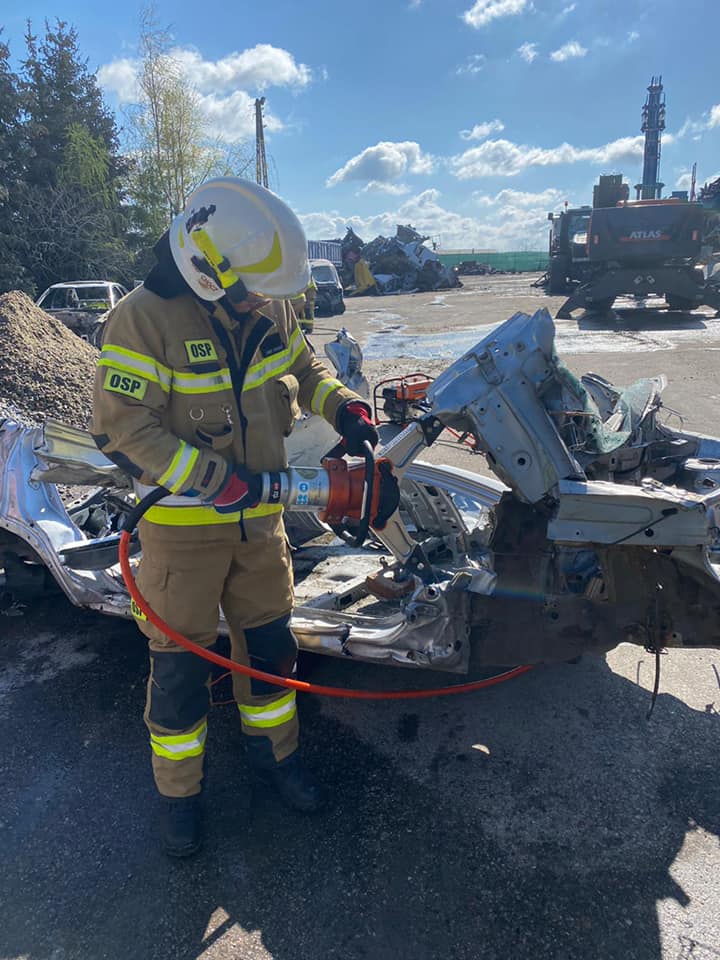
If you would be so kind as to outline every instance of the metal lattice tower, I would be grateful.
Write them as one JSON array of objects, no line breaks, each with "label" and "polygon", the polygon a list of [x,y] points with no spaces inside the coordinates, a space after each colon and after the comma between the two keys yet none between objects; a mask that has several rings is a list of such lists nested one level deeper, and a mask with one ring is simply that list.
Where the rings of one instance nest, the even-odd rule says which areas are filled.
[{"label": "metal lattice tower", "polygon": [[662,76],[652,77],[648,90],[648,95],[642,111],[642,123],[641,130],[645,135],[642,183],[636,185],[637,199],[649,200],[661,198],[664,183],[658,181],[660,159],[661,153],[661,135],[665,127],[665,99],[663,91]]},{"label": "metal lattice tower", "polygon": [[256,180],[258,184],[268,188],[268,174],[264,134],[263,108],[265,103],[265,97],[255,99],[256,127]]}]

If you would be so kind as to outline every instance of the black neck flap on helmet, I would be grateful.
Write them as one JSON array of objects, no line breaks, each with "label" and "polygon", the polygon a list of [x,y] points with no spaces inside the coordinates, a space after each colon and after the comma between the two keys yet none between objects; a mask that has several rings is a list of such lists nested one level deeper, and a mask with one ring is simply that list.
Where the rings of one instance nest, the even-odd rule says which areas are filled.
[{"label": "black neck flap on helmet", "polygon": [[169,239],[169,231],[165,231],[152,249],[158,262],[150,271],[144,281],[144,286],[152,292],[164,299],[170,299],[193,292],[179,271],[172,256]]}]

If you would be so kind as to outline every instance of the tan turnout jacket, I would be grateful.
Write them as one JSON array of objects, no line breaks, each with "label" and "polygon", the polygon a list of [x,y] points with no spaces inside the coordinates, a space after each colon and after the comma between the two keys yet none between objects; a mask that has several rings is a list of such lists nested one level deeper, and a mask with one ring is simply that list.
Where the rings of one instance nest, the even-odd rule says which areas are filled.
[{"label": "tan turnout jacket", "polygon": [[[334,427],[339,406],[358,395],[344,387],[311,353],[287,301],[276,301],[238,323],[218,304],[202,304],[189,294],[166,300],[140,286],[121,301],[107,319],[96,375],[91,431],[100,449],[143,485],[160,484],[177,496],[151,509],[146,519],[153,523],[187,527],[239,522],[239,514],[220,514],[202,502],[211,499],[221,487],[232,464],[243,464],[252,472],[277,471],[287,466],[284,442],[301,407],[323,416]],[[260,505],[244,512],[243,520],[279,512],[279,507]],[[238,375],[245,359],[245,371],[238,403]]]}]

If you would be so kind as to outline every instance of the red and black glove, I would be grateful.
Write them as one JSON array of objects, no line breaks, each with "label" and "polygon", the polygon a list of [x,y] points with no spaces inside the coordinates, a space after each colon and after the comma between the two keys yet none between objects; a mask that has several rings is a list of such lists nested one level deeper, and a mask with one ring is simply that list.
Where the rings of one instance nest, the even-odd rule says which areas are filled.
[{"label": "red and black glove", "polygon": [[339,410],[337,416],[337,423],[338,431],[341,435],[343,445],[351,456],[362,456],[364,452],[363,442],[368,441],[374,449],[379,441],[378,433],[370,417],[370,409],[364,402],[352,400],[346,403]]},{"label": "red and black glove", "polygon": [[262,477],[258,474],[252,474],[243,467],[237,465],[228,475],[223,485],[212,500],[213,507],[220,513],[232,513],[256,506],[260,499],[262,492]]}]

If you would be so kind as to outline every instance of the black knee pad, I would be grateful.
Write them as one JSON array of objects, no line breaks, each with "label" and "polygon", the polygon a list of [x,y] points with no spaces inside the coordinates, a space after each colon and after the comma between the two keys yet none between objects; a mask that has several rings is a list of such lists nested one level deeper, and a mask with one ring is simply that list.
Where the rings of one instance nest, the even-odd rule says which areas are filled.
[{"label": "black knee pad", "polygon": [[[297,656],[297,641],[289,627],[290,616],[289,614],[258,627],[246,629],[245,634],[250,665],[257,669],[280,676],[289,677],[294,675]],[[263,696],[281,692],[281,688],[269,683],[251,678],[251,691],[254,696]]]},{"label": "black knee pad", "polygon": [[208,713],[210,698],[207,682],[211,666],[198,655],[189,652],[175,653],[154,651],[150,654],[153,667],[150,697],[149,719],[154,723],[172,730],[183,730],[197,723]]}]

